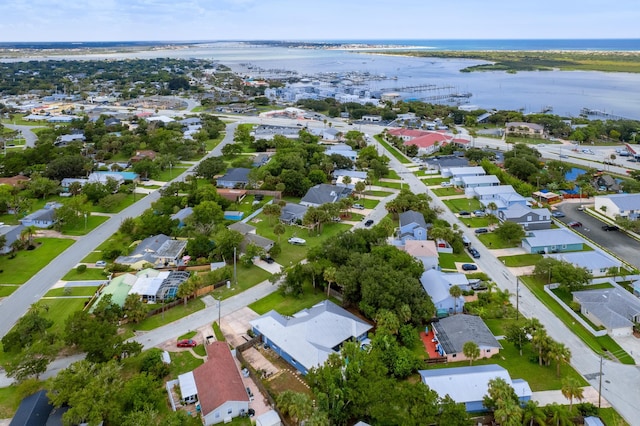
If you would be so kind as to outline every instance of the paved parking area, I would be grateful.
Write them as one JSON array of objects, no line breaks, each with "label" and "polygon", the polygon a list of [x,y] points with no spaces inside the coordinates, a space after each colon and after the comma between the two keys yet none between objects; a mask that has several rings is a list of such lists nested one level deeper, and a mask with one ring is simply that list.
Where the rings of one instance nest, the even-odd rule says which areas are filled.
[{"label": "paved parking area", "polygon": [[582,204],[589,206],[593,203],[592,200],[581,202],[575,201],[572,202],[566,201],[555,206],[567,216],[563,218],[558,219],[565,224],[572,221],[579,221],[584,225],[580,228],[573,228],[575,231],[599,245],[606,248],[614,254],[640,269],[640,252],[638,249],[639,243],[624,232],[614,231],[605,231],[600,228],[605,223],[585,212],[576,210]]},{"label": "paved parking area", "polygon": [[249,340],[249,336],[247,334],[247,330],[251,329],[250,321],[260,316],[248,307],[244,307],[223,317],[221,323],[221,329],[228,342],[234,346],[237,346]]}]

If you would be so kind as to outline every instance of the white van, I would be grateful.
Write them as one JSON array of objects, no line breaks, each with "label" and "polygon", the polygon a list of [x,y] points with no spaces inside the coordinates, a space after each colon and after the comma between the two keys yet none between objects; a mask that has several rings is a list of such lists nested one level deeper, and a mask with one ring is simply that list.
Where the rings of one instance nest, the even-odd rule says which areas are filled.
[{"label": "white van", "polygon": [[465,247],[469,247],[471,243],[471,242],[466,235],[463,235],[462,238],[463,243]]}]

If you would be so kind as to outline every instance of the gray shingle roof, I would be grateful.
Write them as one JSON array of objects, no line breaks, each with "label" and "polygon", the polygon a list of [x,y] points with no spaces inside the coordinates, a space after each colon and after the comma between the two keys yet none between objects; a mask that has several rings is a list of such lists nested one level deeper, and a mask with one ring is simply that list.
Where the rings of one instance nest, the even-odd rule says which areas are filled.
[{"label": "gray shingle roof", "polygon": [[327,184],[319,184],[309,189],[303,198],[301,199],[301,203],[308,203],[314,205],[321,205],[327,203],[332,203],[337,201],[340,199],[345,197],[351,193],[351,190],[345,187]]},{"label": "gray shingle roof", "polygon": [[533,236],[527,237],[525,239],[531,247],[540,247],[558,245],[580,244],[584,244],[585,240],[569,230],[564,228],[558,228],[560,229],[537,230],[532,232]]},{"label": "gray shingle roof", "polygon": [[640,300],[631,294],[622,291],[616,288],[579,291],[573,293],[574,299],[580,303],[582,309],[588,311],[600,320],[603,325],[609,329],[613,329],[632,326],[634,321],[640,320]]},{"label": "gray shingle roof", "polygon": [[622,211],[635,210],[640,210],[640,194],[616,194],[605,196],[608,198]]},{"label": "gray shingle roof", "polygon": [[438,341],[441,345],[446,354],[462,353],[464,343],[471,341],[475,342],[481,349],[488,348],[501,348],[501,346],[480,317],[463,314],[459,314],[444,318],[433,324]]},{"label": "gray shingle roof", "polygon": [[404,212],[399,215],[399,222],[401,227],[407,225],[414,223],[421,227],[426,229],[427,225],[425,220],[423,214],[415,211],[410,210]]}]

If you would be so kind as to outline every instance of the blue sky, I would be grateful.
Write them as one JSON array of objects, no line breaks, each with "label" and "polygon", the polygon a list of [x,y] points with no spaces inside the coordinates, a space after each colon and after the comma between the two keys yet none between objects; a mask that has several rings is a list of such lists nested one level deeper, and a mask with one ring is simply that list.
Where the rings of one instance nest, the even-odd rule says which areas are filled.
[{"label": "blue sky", "polygon": [[138,40],[261,40],[402,39],[497,39],[578,38],[639,38],[640,6],[639,0],[617,0],[613,2],[602,0],[539,0],[535,1],[503,0],[454,0],[446,1],[412,0],[399,1],[387,0],[297,0],[1,0],[0,8],[0,41],[115,41]]}]

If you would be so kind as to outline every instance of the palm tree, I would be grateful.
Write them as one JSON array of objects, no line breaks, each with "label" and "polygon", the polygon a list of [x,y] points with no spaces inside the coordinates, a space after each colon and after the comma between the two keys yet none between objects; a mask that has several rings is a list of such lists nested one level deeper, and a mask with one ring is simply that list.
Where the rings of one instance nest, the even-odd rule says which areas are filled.
[{"label": "palm tree", "polygon": [[327,282],[327,297],[329,297],[331,285],[333,283],[336,281],[336,268],[332,266],[330,267],[325,268],[323,275],[324,278]]},{"label": "palm tree", "polygon": [[551,349],[551,357],[555,360],[556,364],[556,371],[557,377],[560,377],[560,368],[562,363],[569,363],[571,356],[571,350],[562,343],[558,342],[554,342]]},{"label": "palm tree", "polygon": [[546,416],[542,408],[538,404],[538,402],[533,400],[528,400],[523,409],[523,416],[522,420],[524,425],[528,422],[529,426],[533,426],[534,423],[540,426],[544,425],[546,421]]},{"label": "palm tree", "polygon": [[573,401],[575,397],[578,401],[582,401],[583,397],[583,388],[579,384],[577,380],[573,378],[566,378],[562,383],[561,392],[564,397],[570,400],[569,411],[572,411]]},{"label": "palm tree", "polygon": [[505,399],[499,403],[494,412],[494,419],[502,426],[518,426],[522,425],[522,409],[517,403],[510,399]]},{"label": "palm tree", "polygon": [[541,328],[542,329],[536,329],[532,334],[531,332],[532,337],[531,342],[533,347],[538,350],[539,360],[539,366],[543,366],[543,352],[544,354],[548,347],[549,339],[545,329]]},{"label": "palm tree", "polygon": [[472,366],[472,362],[480,356],[480,349],[478,345],[474,342],[473,341],[469,341],[464,343],[463,348],[463,353],[465,357],[469,359],[470,363]]},{"label": "palm tree", "polygon": [[555,402],[545,407],[545,412],[547,413],[547,417],[551,422],[557,426],[567,426],[574,425],[570,418],[570,414],[566,407]]},{"label": "palm tree", "polygon": [[32,242],[32,239],[36,232],[36,227],[32,225],[28,226],[21,230],[20,234],[20,238],[23,242],[24,241],[26,236],[28,246],[31,246]]},{"label": "palm tree", "polygon": [[492,214],[496,214],[495,213],[498,209],[498,207],[496,203],[495,202],[491,202],[487,204],[487,209],[491,211]]},{"label": "palm tree", "polygon": [[285,233],[286,231],[286,229],[284,225],[280,222],[276,224],[273,229],[273,233],[278,236],[278,243],[280,243],[280,241],[281,235]]},{"label": "palm tree", "polygon": [[459,298],[462,294],[462,291],[459,286],[455,285],[453,285],[449,290],[450,295],[454,298],[454,314],[458,313],[457,312],[457,302]]},{"label": "palm tree", "polygon": [[363,197],[363,192],[365,191],[366,187],[366,185],[364,181],[361,180],[356,183],[354,188],[360,197]]}]

